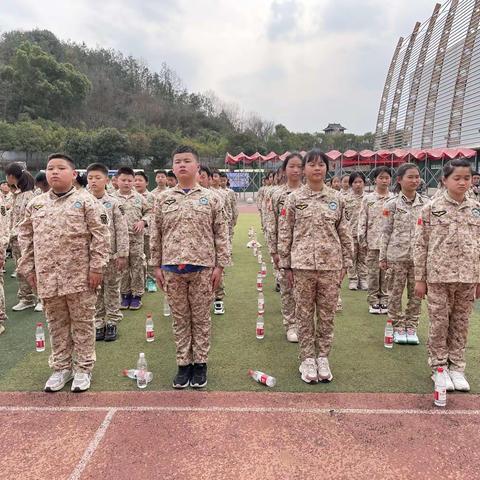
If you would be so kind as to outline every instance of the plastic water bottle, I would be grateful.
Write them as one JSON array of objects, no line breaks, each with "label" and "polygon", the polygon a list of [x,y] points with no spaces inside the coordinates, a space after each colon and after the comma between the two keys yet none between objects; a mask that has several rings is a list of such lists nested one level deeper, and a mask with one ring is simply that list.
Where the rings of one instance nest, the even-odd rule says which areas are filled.
[{"label": "plastic water bottle", "polygon": [[148,368],[146,359],[144,353],[140,353],[139,358],[137,364],[137,369],[136,375],[137,383],[137,387],[141,389],[146,388],[148,383],[147,380],[147,376]]},{"label": "plastic water bottle", "polygon": [[250,240],[252,240],[254,236],[254,230],[253,226],[250,226],[249,230],[248,231],[248,236]]},{"label": "plastic water bottle", "polygon": [[275,377],[273,377],[260,371],[255,371],[251,369],[248,371],[248,375],[252,378],[259,383],[266,385],[269,387],[273,387],[276,385],[276,381]]},{"label": "plastic water bottle", "polygon": [[434,398],[434,405],[440,407],[445,407],[447,402],[446,383],[445,373],[443,368],[439,366],[435,375]]},{"label": "plastic water bottle", "polygon": [[259,314],[257,318],[256,327],[256,338],[259,339],[263,339],[264,337],[264,319],[262,314]]},{"label": "plastic water bottle", "polygon": [[387,320],[385,328],[384,337],[384,347],[389,349],[393,348],[393,327],[392,320]]},{"label": "plastic water bottle", "polygon": [[267,267],[265,262],[263,261],[262,260],[261,267],[261,272],[262,278],[266,278],[267,272]]},{"label": "plastic water bottle", "polygon": [[259,251],[257,257],[258,264],[261,265],[263,261],[262,255],[261,251]]},{"label": "plastic water bottle", "polygon": [[262,292],[263,290],[263,279],[261,274],[258,274],[257,277],[257,281],[256,285],[257,287],[257,291]]},{"label": "plastic water bottle", "polygon": [[155,338],[154,326],[153,321],[152,314],[148,312],[146,319],[146,327],[145,325],[146,331],[146,341],[149,342],[153,342]]},{"label": "plastic water bottle", "polygon": [[258,295],[258,314],[264,314],[265,306],[264,296],[263,292],[259,292]]},{"label": "plastic water bottle", "polygon": [[254,240],[253,247],[253,255],[256,257],[258,253],[258,248],[256,243]]},{"label": "plastic water bottle", "polygon": [[163,307],[163,316],[167,317],[171,315],[171,310],[166,296],[164,296]]},{"label": "plastic water bottle", "polygon": [[[136,369],[125,369],[122,371],[122,375],[130,378],[136,380],[137,378],[138,370]],[[147,383],[150,383],[153,379],[153,373],[148,371],[146,375],[147,379]]]},{"label": "plastic water bottle", "polygon": [[35,342],[36,346],[36,351],[39,352],[43,352],[45,349],[45,335],[43,325],[42,323],[37,323],[36,326]]}]

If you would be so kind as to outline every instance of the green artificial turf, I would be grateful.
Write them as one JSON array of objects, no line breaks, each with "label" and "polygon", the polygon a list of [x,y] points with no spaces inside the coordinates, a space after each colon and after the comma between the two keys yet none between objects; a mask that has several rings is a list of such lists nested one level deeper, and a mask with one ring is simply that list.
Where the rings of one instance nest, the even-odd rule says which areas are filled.
[{"label": "green artificial turf", "polygon": [[[427,393],[433,391],[426,360],[426,347],[427,319],[424,308],[419,331],[421,346],[395,346],[391,351],[383,348],[383,331],[386,317],[367,314],[366,292],[348,291],[345,281],[342,292],[344,310],[336,316],[335,338],[330,360],[334,381],[329,384],[307,385],[301,381],[298,371],[298,346],[286,341],[281,319],[279,294],[275,292],[271,264],[267,262],[268,274],[264,288],[266,309],[265,318],[265,338],[257,341],[255,334],[257,301],[256,276],[259,266],[251,250],[246,248],[248,227],[252,225],[260,232],[258,214],[241,214],[234,238],[234,266],[227,270],[226,281],[225,316],[212,316],[212,345],[209,362],[208,390],[259,391],[268,389],[246,376],[248,368],[259,369],[277,377],[277,386],[269,391],[308,392],[404,392]],[[127,311],[119,327],[119,339],[113,343],[97,342],[97,359],[91,391],[136,390],[135,381],[121,376],[121,369],[135,367],[139,352],[145,352],[149,367],[155,376],[147,390],[171,390],[171,380],[176,370],[174,348],[170,318],[162,315],[162,293],[146,293],[143,298],[144,308],[137,312]],[[40,391],[50,373],[47,361],[49,344],[44,353],[36,353],[34,346],[35,323],[44,316],[32,311],[12,312],[11,307],[15,302],[16,281],[10,278],[12,263],[10,259],[5,276],[8,314],[7,330],[0,338],[0,391]],[[472,316],[467,353],[467,375],[473,392],[479,393],[479,315],[477,308]],[[156,337],[153,343],[145,342],[145,316],[148,311],[153,311]],[[265,244],[262,249],[264,259],[268,257]]]}]

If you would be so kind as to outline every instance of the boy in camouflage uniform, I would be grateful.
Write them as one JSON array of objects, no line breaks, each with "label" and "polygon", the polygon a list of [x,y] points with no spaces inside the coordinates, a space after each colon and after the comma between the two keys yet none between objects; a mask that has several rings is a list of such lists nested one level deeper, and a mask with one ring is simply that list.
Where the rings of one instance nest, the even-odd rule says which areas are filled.
[{"label": "boy in camouflage uniform", "polygon": [[108,181],[108,169],[104,164],[94,163],[87,168],[87,179],[90,192],[105,209],[107,213],[111,244],[110,258],[104,272],[101,288],[98,293],[95,311],[96,341],[115,341],[117,337],[117,326],[123,317],[120,308],[120,292],[121,272],[126,268],[129,250],[128,239],[128,228],[125,216],[121,209],[118,198],[108,193],[106,189]]},{"label": "boy in camouflage uniform", "polygon": [[62,154],[53,154],[49,156],[46,172],[51,190],[32,199],[27,206],[24,221],[19,225],[18,236],[21,249],[21,256],[18,266],[19,273],[25,276],[42,300],[50,334],[51,350],[49,365],[54,371],[45,386],[45,391],[53,392],[60,390],[73,378],[72,391],[79,392],[87,390],[90,386],[91,374],[95,361],[95,327],[94,318],[97,287],[101,285],[103,271],[110,255],[110,237],[107,214],[101,205],[85,190],[77,190],[72,186],[77,175],[72,159]]},{"label": "boy in camouflage uniform", "polygon": [[179,182],[177,186],[163,193],[156,201],[154,226],[151,232],[151,264],[156,267],[157,282],[167,295],[172,314],[178,371],[173,381],[173,388],[184,388],[190,385],[196,389],[207,385],[207,366],[211,329],[210,308],[215,292],[219,286],[224,268],[230,262],[228,231],[228,223],[223,214],[223,206],[219,198],[213,192],[198,185],[197,180],[199,165],[197,152],[189,146],[183,146],[176,149],[173,154],[173,170]]},{"label": "boy in camouflage uniform", "polygon": [[7,319],[5,307],[4,282],[4,274],[3,270],[5,263],[6,255],[6,251],[9,241],[9,222],[6,209],[5,202],[3,195],[0,195],[0,336],[5,330],[4,324]]}]

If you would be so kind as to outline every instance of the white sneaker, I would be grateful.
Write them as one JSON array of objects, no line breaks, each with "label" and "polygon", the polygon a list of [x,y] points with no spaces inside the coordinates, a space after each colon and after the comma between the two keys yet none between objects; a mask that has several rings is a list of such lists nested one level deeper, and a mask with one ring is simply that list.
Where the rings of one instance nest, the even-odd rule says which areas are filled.
[{"label": "white sneaker", "polygon": [[370,305],[369,308],[369,313],[372,314],[381,314],[381,309],[379,304],[374,304],[376,305]]},{"label": "white sneaker", "polygon": [[367,291],[368,289],[368,282],[365,280],[361,280],[360,278],[358,289],[362,291]]},{"label": "white sneaker", "polygon": [[17,272],[15,271],[14,270],[10,276],[12,278],[16,278],[17,276]]},{"label": "white sneaker", "polygon": [[318,382],[318,377],[317,366],[314,358],[306,358],[301,364],[299,368],[301,375],[302,380],[307,383]]},{"label": "white sneaker", "polygon": [[[450,376],[448,369],[446,367],[442,367],[444,368],[445,379],[446,383],[446,391],[454,391],[455,389],[454,385]],[[434,372],[431,377],[432,380],[435,384],[435,372]]]},{"label": "white sneaker", "polygon": [[77,372],[76,372],[72,383],[71,390],[73,392],[82,392],[88,390],[90,387],[91,377],[91,373]]},{"label": "white sneaker", "polygon": [[223,301],[215,301],[214,304],[214,314],[217,315],[223,315],[225,312],[224,304]]},{"label": "white sneaker", "polygon": [[21,311],[25,310],[29,308],[34,308],[36,304],[32,303],[28,303],[22,300],[19,303],[12,307],[12,310],[15,311]]},{"label": "white sneaker", "polygon": [[402,327],[398,327],[394,328],[394,343],[401,344],[407,344],[407,334],[406,330]]},{"label": "white sneaker", "polygon": [[455,390],[467,392],[470,391],[470,386],[468,382],[465,377],[464,373],[459,371],[450,370],[449,369],[448,374],[453,384]]},{"label": "white sneaker", "polygon": [[343,311],[343,307],[342,300],[339,296],[336,307],[336,312],[339,312]]},{"label": "white sneaker", "polygon": [[420,343],[419,340],[416,330],[413,328],[407,328],[406,335],[408,344],[417,345]]},{"label": "white sneaker", "polygon": [[0,335],[4,333],[5,331],[5,326],[2,324],[0,324]]},{"label": "white sneaker", "polygon": [[297,332],[294,328],[290,328],[287,332],[286,336],[288,341],[292,343],[298,343],[298,337]]},{"label": "white sneaker", "polygon": [[349,280],[349,282],[348,286],[349,290],[356,291],[358,288],[358,281],[356,280]]},{"label": "white sneaker", "polygon": [[45,385],[44,391],[49,392],[56,392],[62,389],[73,377],[73,371],[66,369],[62,370],[56,371],[50,376]]},{"label": "white sneaker", "polygon": [[35,307],[34,310],[36,312],[43,312],[43,304],[40,302],[38,302]]},{"label": "white sneaker", "polygon": [[330,382],[333,378],[329,365],[329,362],[327,357],[318,357],[317,360],[318,376],[320,381],[325,382]]}]

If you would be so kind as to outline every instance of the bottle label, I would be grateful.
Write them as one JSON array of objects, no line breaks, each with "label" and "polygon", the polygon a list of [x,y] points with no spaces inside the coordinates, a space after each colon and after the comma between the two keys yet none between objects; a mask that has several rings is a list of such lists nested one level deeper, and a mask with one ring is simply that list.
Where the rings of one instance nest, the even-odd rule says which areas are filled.
[{"label": "bottle label", "polygon": [[256,329],[256,335],[259,336],[264,336],[264,327],[262,326],[257,326]]},{"label": "bottle label", "polygon": [[262,374],[259,379],[260,383],[265,384],[266,384],[267,380],[268,380],[268,376],[264,374]]},{"label": "bottle label", "polygon": [[393,336],[389,335],[386,335],[384,338],[384,343],[389,345],[392,344],[393,344]]},{"label": "bottle label", "polygon": [[154,338],[154,330],[147,330],[146,333],[146,337],[149,338]]},{"label": "bottle label", "polygon": [[37,339],[36,342],[36,348],[43,348],[45,347],[45,343],[44,339]]}]

